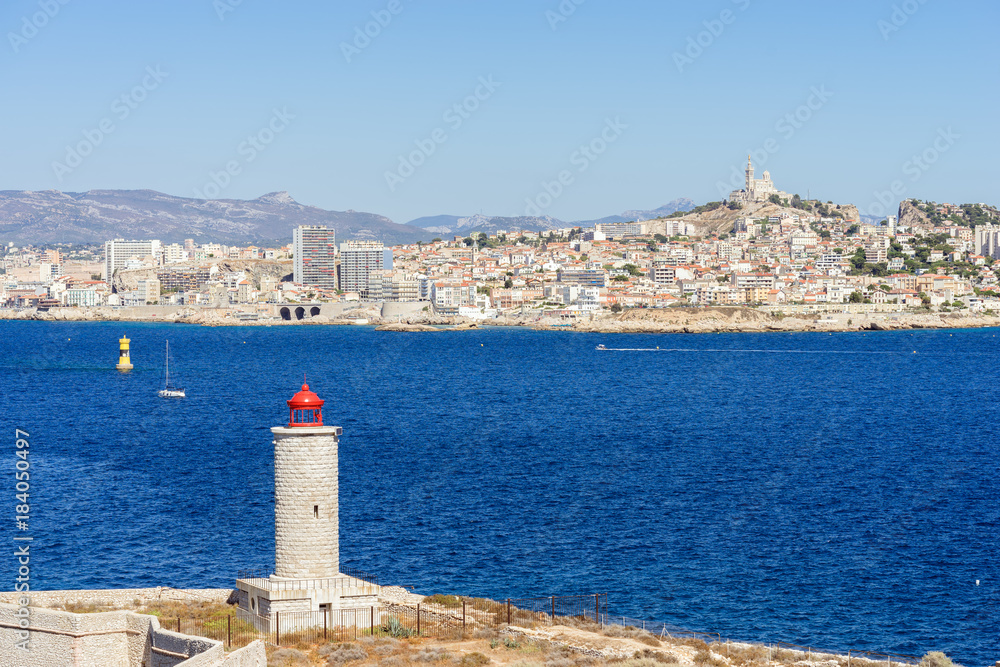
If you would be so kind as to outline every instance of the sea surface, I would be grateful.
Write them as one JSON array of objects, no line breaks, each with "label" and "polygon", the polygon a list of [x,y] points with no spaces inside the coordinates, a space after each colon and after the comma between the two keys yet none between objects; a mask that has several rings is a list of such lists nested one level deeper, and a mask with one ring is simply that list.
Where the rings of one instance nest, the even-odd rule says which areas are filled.
[{"label": "sea surface", "polygon": [[[606,335],[502,329],[424,334],[380,333],[363,326],[211,328],[160,324],[1,322],[0,329],[1,448],[8,509],[2,530],[9,546],[15,534],[15,427],[30,432],[32,585],[39,590],[138,587],[230,587],[239,568],[273,565],[273,449],[269,428],[287,422],[286,403],[304,380],[325,400],[324,421],[344,428],[340,452],[341,564],[379,574],[381,582],[416,586],[417,591],[508,597],[608,593],[612,613],[665,622],[734,638],[915,654],[941,649],[963,664],[980,667],[1000,659],[1000,465],[998,384],[1000,332],[994,329],[860,334]],[[188,390],[186,400],[159,399],[167,338],[176,380]],[[132,338],[133,373],[114,371],[120,335]],[[12,591],[17,563],[0,557],[1,587]]]}]

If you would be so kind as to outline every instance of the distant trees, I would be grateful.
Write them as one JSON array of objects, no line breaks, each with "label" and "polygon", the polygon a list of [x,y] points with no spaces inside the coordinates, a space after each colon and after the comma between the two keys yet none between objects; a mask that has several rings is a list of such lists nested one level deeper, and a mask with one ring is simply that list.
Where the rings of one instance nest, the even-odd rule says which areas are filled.
[{"label": "distant trees", "polygon": [[769,199],[768,201],[773,204],[781,206],[782,204],[782,199],[776,194],[772,194]]}]

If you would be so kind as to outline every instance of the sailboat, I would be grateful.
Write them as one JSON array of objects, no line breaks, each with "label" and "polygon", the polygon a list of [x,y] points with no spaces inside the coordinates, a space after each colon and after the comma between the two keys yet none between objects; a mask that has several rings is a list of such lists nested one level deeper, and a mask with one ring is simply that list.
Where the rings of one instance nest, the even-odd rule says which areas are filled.
[{"label": "sailboat", "polygon": [[166,343],[166,373],[165,388],[158,392],[159,397],[181,398],[186,397],[185,389],[171,386],[169,376],[169,340]]}]

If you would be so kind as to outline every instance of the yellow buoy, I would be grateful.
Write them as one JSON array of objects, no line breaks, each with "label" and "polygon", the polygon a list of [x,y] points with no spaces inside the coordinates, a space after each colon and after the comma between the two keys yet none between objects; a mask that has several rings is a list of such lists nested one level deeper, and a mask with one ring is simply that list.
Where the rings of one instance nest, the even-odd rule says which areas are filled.
[{"label": "yellow buoy", "polygon": [[133,369],[130,359],[130,340],[124,334],[120,341],[120,356],[119,361],[116,367],[119,371],[127,372]]}]

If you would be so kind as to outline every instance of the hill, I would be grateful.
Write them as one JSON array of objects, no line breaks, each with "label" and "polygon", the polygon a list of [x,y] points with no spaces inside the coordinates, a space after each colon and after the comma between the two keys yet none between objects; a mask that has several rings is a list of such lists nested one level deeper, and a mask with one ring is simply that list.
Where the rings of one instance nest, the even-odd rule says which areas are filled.
[{"label": "hill", "polygon": [[[860,222],[860,214],[856,206],[850,205],[823,204],[819,202],[804,202],[802,206],[813,206],[812,211],[768,202],[752,204],[739,209],[732,209],[722,202],[714,202],[694,208],[690,213],[683,215],[671,215],[670,219],[679,219],[694,225],[699,236],[731,233],[738,219],[753,218],[758,219],[786,215],[814,215],[826,217],[839,217],[847,221]],[[653,233],[664,233],[665,222],[655,220],[647,223]]]},{"label": "hill", "polygon": [[899,209],[899,224],[917,230],[928,230],[936,226],[949,225],[958,225],[972,227],[991,223],[996,224],[1000,221],[1000,211],[995,207],[980,203],[956,205],[944,204],[939,205],[933,202],[923,202],[915,199],[901,202]]},{"label": "hill", "polygon": [[286,243],[291,239],[293,228],[299,225],[326,225],[335,229],[339,239],[377,240],[392,244],[429,240],[430,234],[420,229],[397,224],[384,216],[354,211],[330,211],[297,203],[287,192],[270,193],[254,200],[202,200],[177,197],[149,190],[94,190],[83,193],[48,191],[0,191],[0,241],[20,243],[99,242],[115,238],[157,238],[167,242],[179,242],[191,237],[199,242],[247,243],[280,240]]}]

